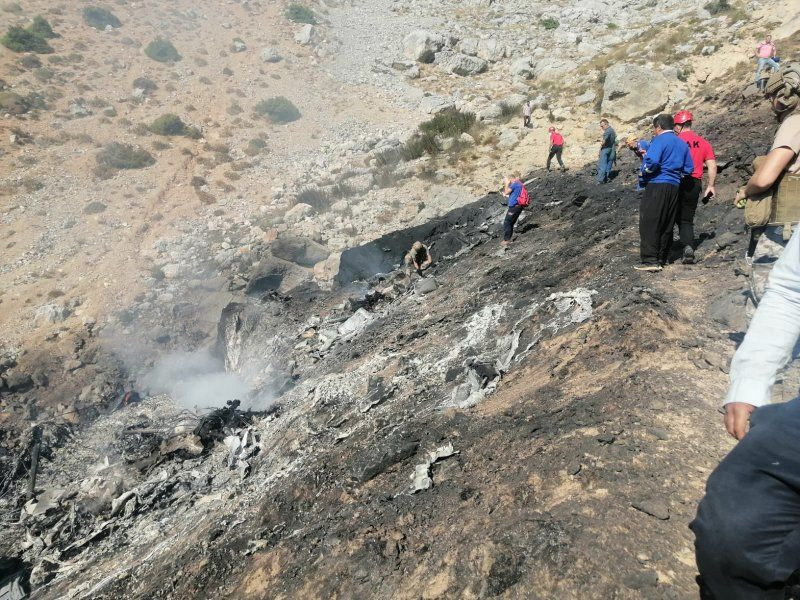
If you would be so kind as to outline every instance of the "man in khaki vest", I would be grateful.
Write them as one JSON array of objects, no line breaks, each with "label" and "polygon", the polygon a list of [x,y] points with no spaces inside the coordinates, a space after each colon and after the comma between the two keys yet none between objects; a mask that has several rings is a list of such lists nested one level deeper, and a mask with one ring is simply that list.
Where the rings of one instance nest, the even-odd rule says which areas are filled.
[{"label": "man in khaki vest", "polygon": [[[800,336],[800,232],[796,227],[791,241],[770,275],[769,283],[742,344],[733,358],[730,371],[731,385],[725,400],[724,429],[739,442],[709,477],[705,496],[690,527],[696,535],[696,555],[702,590],[701,597],[720,600],[797,597],[784,595],[787,582],[800,564],[800,398],[771,405],[771,389],[781,368],[791,359],[792,351]],[[771,150],[736,199],[752,197],[769,190],[781,179],[775,196],[783,196],[787,206],[800,203],[800,192],[784,187],[788,173],[800,171],[800,63],[788,63],[769,78],[766,93],[780,124]]]}]

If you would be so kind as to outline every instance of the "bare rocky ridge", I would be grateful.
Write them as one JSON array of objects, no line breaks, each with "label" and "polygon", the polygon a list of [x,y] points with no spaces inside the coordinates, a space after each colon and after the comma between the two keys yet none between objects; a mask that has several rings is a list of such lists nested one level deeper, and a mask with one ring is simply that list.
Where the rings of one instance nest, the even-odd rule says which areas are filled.
[{"label": "bare rocky ridge", "polygon": [[[740,94],[751,66],[725,73],[729,82],[707,79],[741,59],[757,29],[734,12],[711,19],[691,5],[699,20],[675,56],[647,50],[652,16],[622,3],[538,8],[506,2],[457,3],[389,2],[312,5],[320,21],[310,29],[288,24],[279,5],[247,2],[215,5],[143,3],[114,5],[122,26],[103,31],[88,28],[78,10],[32,2],[9,19],[23,24],[40,12],[53,22],[55,55],[1,54],[3,86],[45,106],[10,116],[3,152],[1,305],[0,498],[3,508],[0,578],[21,571],[39,597],[692,597],[694,568],[686,529],[706,475],[726,447],[714,415],[729,357],[744,327],[741,217],[720,200],[702,213],[702,264],[648,279],[630,272],[636,246],[631,162],[613,186],[595,190],[584,162],[594,155],[595,102],[626,93],[624,76],[598,87],[599,57],[632,43],[626,64],[657,65],[672,101],[708,81],[694,101],[702,110],[703,128],[723,158],[722,199],[743,177],[755,147],[765,146],[771,127],[765,108]],[[496,232],[503,208],[494,194],[498,171],[541,162],[545,139],[538,128],[552,119],[565,126],[572,174],[560,178],[535,171],[531,190],[538,207],[520,223],[520,243],[507,255],[497,253]],[[151,369],[163,354],[211,347],[229,372],[202,373],[247,382],[255,415],[227,408],[208,416],[193,410],[201,391],[217,390],[207,378],[186,394],[157,395]],[[478,113],[478,125],[457,139],[440,138],[441,153],[385,165],[386,154],[402,146],[420,121],[449,106]],[[432,276],[407,290],[394,271],[411,239],[427,238],[438,260]],[[99,171],[95,156],[113,140],[146,148],[156,162],[142,170]],[[301,119],[277,126],[255,112],[259,100],[286,95],[299,109]],[[167,32],[183,58],[177,63],[154,63],[141,52],[152,38]],[[157,136],[143,126],[173,112],[201,135]],[[512,108],[526,97],[536,97],[535,130],[522,129]],[[42,448],[34,500],[25,498],[31,447]],[[764,3],[751,2],[751,19],[763,28],[775,17]],[[225,378],[216,405],[228,400],[235,383]],[[140,403],[124,392],[153,392]],[[660,104],[627,116],[636,121]],[[538,26],[552,14],[558,28]],[[687,4],[675,1],[667,17]]]}]

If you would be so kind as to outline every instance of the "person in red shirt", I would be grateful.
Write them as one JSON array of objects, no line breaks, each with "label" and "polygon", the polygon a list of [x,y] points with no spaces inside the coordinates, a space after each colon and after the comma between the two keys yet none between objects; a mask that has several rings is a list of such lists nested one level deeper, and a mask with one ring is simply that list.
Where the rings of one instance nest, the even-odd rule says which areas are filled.
[{"label": "person in red shirt", "polygon": [[710,143],[692,130],[693,114],[686,110],[682,110],[674,115],[675,126],[674,130],[677,135],[688,144],[694,167],[693,173],[682,180],[679,193],[679,205],[676,223],[679,227],[680,241],[684,248],[683,253],[683,264],[691,264],[695,262],[694,243],[694,232],[693,221],[702,188],[702,181],[704,166],[708,169],[708,184],[703,195],[704,204],[716,193],[715,186],[717,174],[717,166],[713,149]]},{"label": "person in red shirt", "polygon": [[562,160],[562,155],[564,143],[564,139],[562,135],[556,131],[555,127],[551,126],[549,129],[549,152],[546,165],[548,173],[551,169],[551,162],[553,157],[555,156],[560,166],[562,172],[567,170]]}]

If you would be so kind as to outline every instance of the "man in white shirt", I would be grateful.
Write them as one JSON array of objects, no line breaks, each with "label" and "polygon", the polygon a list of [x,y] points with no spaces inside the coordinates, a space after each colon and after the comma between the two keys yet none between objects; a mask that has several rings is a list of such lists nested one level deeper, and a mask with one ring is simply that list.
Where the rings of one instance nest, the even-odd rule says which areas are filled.
[{"label": "man in white shirt", "polygon": [[[787,582],[800,567],[800,398],[784,403],[770,404],[770,390],[780,369],[788,363],[800,334],[800,228],[795,224],[795,232],[769,276],[769,283],[745,337],[731,364],[731,385],[725,401],[725,429],[740,442],[711,474],[696,518],[690,525],[696,536],[696,553],[703,597],[719,600],[760,599],[784,600]],[[781,124],[772,147],[764,162],[736,197],[750,197],[773,187],[787,171],[794,172],[798,165],[800,148],[800,64],[788,64],[771,76],[767,86],[767,95]]]}]

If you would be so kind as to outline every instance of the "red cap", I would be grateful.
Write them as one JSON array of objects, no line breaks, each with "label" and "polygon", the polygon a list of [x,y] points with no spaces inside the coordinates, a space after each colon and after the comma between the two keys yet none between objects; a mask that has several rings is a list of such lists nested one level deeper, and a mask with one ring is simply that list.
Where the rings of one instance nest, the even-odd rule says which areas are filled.
[{"label": "red cap", "polygon": [[693,117],[692,113],[686,110],[681,110],[674,115],[674,120],[675,124],[680,125],[687,123],[685,122],[693,121]]}]

